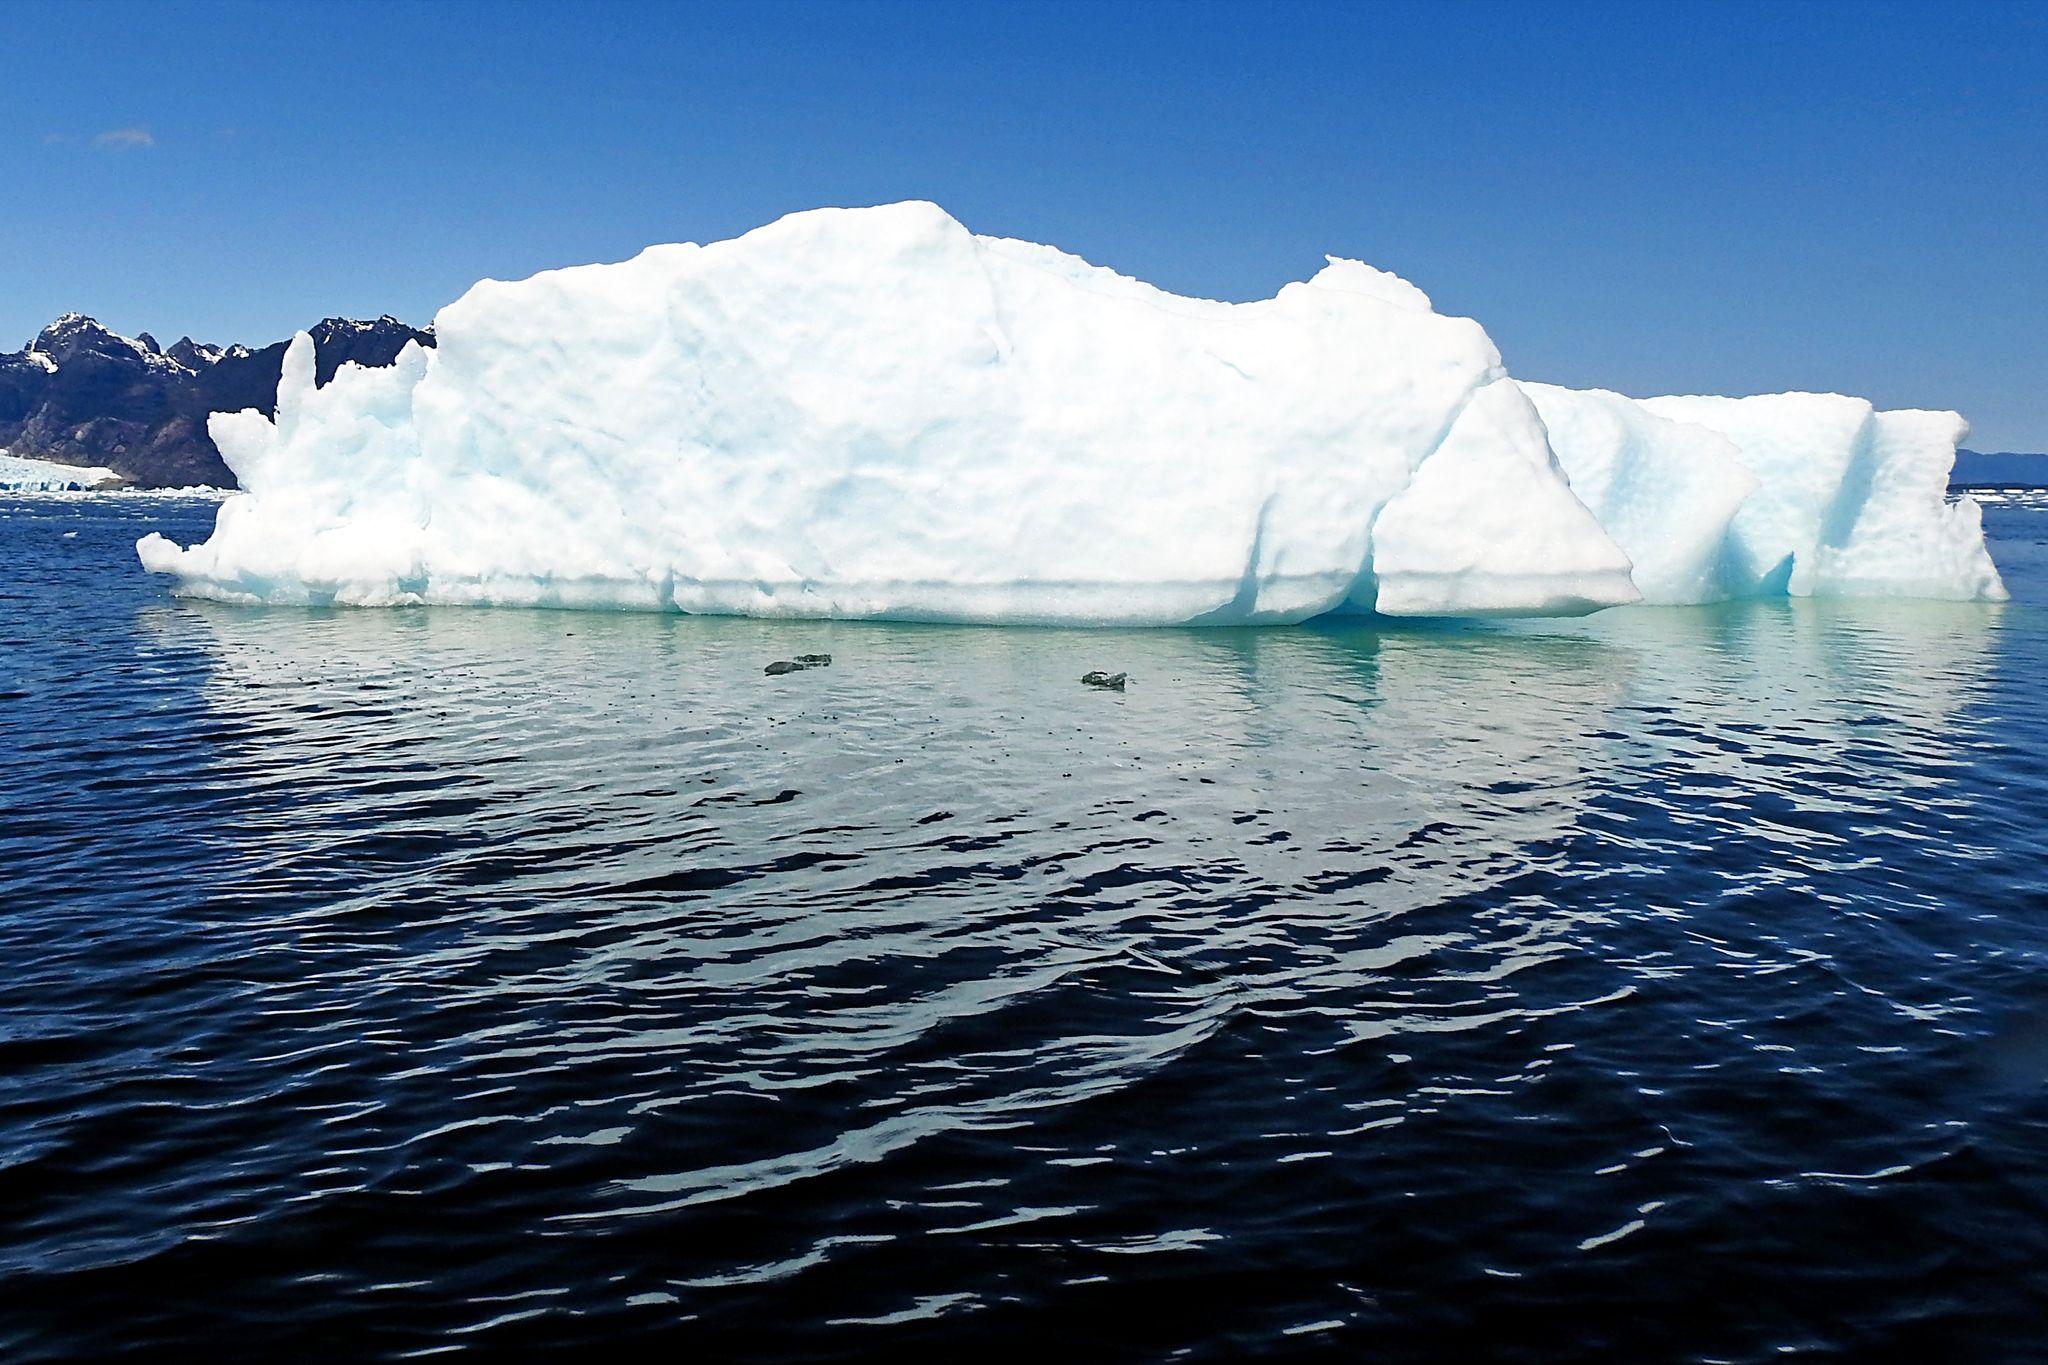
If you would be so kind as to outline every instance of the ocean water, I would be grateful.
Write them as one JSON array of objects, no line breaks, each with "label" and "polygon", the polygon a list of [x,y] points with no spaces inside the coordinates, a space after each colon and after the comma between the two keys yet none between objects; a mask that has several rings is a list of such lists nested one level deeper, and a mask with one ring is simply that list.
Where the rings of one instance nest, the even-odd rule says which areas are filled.
[{"label": "ocean water", "polygon": [[[482,611],[289,611],[181,603],[137,569],[129,546],[144,531],[202,537],[212,506],[170,499],[47,497],[0,506],[0,1357],[396,1358],[678,1348],[699,1359],[1448,1360],[2038,1359],[2048,1300],[2048,497],[2010,494],[1987,511],[2012,605],[1752,604],[1520,624],[1094,633]],[[833,666],[769,679],[766,662],[814,650]],[[1130,672],[1123,695],[1080,687],[1093,667]]]}]

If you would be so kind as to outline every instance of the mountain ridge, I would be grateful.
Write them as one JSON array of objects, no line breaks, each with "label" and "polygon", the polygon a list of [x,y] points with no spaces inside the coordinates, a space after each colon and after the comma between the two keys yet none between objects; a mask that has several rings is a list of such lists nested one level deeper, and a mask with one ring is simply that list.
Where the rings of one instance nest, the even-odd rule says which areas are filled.
[{"label": "mountain ridge", "polygon": [[1950,479],[1951,488],[1988,487],[2048,487],[2048,455],[2022,452],[1982,452],[1959,448]]}]

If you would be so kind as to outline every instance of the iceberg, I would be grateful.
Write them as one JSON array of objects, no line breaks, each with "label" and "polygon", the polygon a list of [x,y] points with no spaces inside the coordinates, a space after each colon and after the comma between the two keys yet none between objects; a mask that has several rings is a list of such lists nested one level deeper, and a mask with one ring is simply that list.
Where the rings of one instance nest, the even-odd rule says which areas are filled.
[{"label": "iceberg", "polygon": [[[312,341],[301,335],[286,352],[274,420],[255,412],[214,415],[209,431],[245,490],[224,502],[210,538],[185,548],[154,534],[137,543],[142,562],[189,595],[243,602],[372,605],[435,603],[643,609],[751,615],[1090,625],[1285,624],[1332,613],[1469,616],[1576,614],[1639,601],[1697,601],[1744,591],[1949,586],[1974,521],[1956,514],[1933,546],[1919,445],[1941,433],[1904,422],[1845,464],[1838,485],[1868,473],[1846,537],[1838,515],[1792,552],[1851,558],[1781,584],[1755,568],[1787,534],[1775,509],[1744,522],[1752,502],[1807,475],[1749,451],[1742,423],[1701,421],[1633,400],[1517,384],[1478,323],[1437,313],[1425,293],[1396,276],[1341,258],[1263,301],[1228,303],[1177,296],[1048,246],[974,234],[933,204],[799,212],[726,242],[653,246],[629,261],[479,283],[435,318],[436,350],[410,346],[385,370],[348,366],[316,388]],[[1879,558],[1910,541],[1920,568],[1886,579]]]}]

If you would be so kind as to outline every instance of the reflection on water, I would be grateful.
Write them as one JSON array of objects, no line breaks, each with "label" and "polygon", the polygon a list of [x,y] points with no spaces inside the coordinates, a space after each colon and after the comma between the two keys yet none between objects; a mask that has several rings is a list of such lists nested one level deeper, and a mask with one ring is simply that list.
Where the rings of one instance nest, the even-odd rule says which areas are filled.
[{"label": "reflection on water", "polygon": [[[0,1337],[17,1354],[196,1344],[227,1320],[269,1351],[533,1350],[627,1336],[751,1356],[957,1355],[997,1331],[1021,1348],[1228,1359],[1256,1352],[1559,1358],[1599,1340],[1619,1355],[1752,1358],[1792,1349],[2008,1351],[2041,1305],[2044,1110],[2025,1029],[2040,1013],[2042,733],[2025,710],[2042,639],[2020,582],[2016,607],[1780,604],[1611,613],[1576,623],[1105,633],[478,611],[301,612],[193,606],[84,570],[27,521],[17,602],[76,592],[63,626],[4,629],[12,724],[0,744],[12,973],[0,1061]],[[827,650],[833,667],[769,679],[765,663]],[[1131,673],[1124,695],[1081,687],[1093,667]]]}]

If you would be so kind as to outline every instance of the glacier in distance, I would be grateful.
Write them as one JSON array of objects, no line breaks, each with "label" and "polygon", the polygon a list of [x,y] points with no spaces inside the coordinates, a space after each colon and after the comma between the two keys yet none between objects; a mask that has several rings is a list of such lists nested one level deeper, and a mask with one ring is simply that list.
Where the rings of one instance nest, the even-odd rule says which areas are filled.
[{"label": "glacier in distance", "polygon": [[1515,381],[1477,322],[1440,315],[1417,287],[1347,259],[1262,301],[1232,304],[1177,296],[1047,246],[975,235],[933,204],[799,212],[727,242],[653,246],[632,260],[479,283],[436,317],[437,350],[410,345],[389,369],[347,367],[316,389],[312,342],[302,333],[287,351],[274,422],[253,411],[213,416],[209,430],[242,485],[200,545],[144,537],[139,557],[187,595],[238,602],[324,605],[493,604],[783,616],[1084,625],[1288,624],[1331,613],[1437,616],[1562,615],[1633,603],[1679,604],[1768,595],[2003,599],[1974,502],[1944,495],[1963,421],[1951,412],[1884,412],[1842,395],[1633,398]]}]

